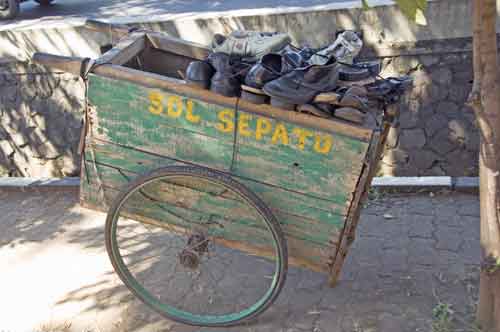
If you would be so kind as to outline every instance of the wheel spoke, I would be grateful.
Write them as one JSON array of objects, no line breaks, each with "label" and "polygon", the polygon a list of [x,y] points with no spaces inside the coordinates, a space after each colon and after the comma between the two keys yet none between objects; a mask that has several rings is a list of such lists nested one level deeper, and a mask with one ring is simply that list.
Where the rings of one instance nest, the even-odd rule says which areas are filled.
[{"label": "wheel spoke", "polygon": [[[111,231],[106,234],[107,242],[119,249],[110,251],[116,270],[126,285],[147,304],[169,318],[196,325],[225,326],[237,323],[268,307],[281,289],[286,271],[286,247],[278,223],[268,210],[260,207],[264,204],[240,184],[227,177],[196,168],[174,166],[136,180],[115,201],[108,215],[106,229]],[[273,259],[264,259],[253,254],[262,247],[272,252]],[[252,285],[252,292],[243,291]],[[254,202],[247,206],[248,201]]]}]

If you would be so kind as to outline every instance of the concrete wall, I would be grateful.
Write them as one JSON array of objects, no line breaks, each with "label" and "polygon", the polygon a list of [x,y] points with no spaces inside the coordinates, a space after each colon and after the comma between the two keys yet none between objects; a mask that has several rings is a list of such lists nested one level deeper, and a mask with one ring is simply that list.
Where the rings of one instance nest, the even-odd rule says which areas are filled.
[{"label": "concrete wall", "polygon": [[[214,33],[230,31],[237,28],[244,29],[287,31],[297,44],[316,46],[327,44],[333,40],[336,29],[345,28],[363,30],[367,46],[362,57],[384,59],[384,75],[411,74],[415,79],[415,87],[402,103],[400,128],[391,132],[380,174],[395,175],[477,175],[478,136],[472,112],[464,105],[472,80],[470,25],[470,0],[443,0],[430,3],[427,17],[430,24],[426,27],[420,27],[408,22],[394,6],[380,6],[365,12],[357,8],[341,10],[309,10],[280,12],[270,15],[263,13],[209,17],[193,16],[167,21],[136,24],[149,29],[162,31],[197,42],[208,43]],[[14,79],[4,79],[0,84],[11,87],[2,89],[16,92],[16,101],[6,106],[3,93],[0,108],[3,113],[23,119],[20,133],[13,127],[8,128],[2,115],[2,127],[10,136],[4,134],[1,148],[5,150],[0,156],[0,162],[9,173],[35,176],[40,174],[47,175],[71,174],[76,164],[75,140],[79,135],[79,123],[83,102],[83,84],[65,75],[51,74],[47,75],[19,75]],[[16,57],[26,57],[34,51],[39,50],[62,54],[97,57],[99,48],[115,39],[110,33],[100,34],[78,27],[56,27],[49,30],[0,32],[0,45],[12,45],[0,51],[6,53],[13,52],[12,44],[23,45],[15,49]],[[28,124],[35,113],[43,114],[44,119],[58,122],[52,130],[39,128],[57,152],[45,153],[33,152],[31,146],[38,143],[15,142],[12,135],[30,138],[29,133],[39,127]],[[21,70],[27,73],[41,71],[38,67],[22,66],[11,71]],[[52,93],[33,96],[33,90],[42,89],[47,85]],[[60,126],[66,120],[71,123],[67,126]]]}]

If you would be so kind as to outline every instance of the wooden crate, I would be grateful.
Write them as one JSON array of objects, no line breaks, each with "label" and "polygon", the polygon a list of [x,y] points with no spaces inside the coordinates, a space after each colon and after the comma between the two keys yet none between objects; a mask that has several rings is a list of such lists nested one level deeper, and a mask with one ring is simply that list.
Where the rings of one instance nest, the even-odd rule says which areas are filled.
[{"label": "wooden crate", "polygon": [[[255,105],[240,99],[226,97],[186,85],[180,77],[191,60],[205,58],[209,52],[205,47],[155,33],[136,32],[123,39],[117,46],[99,58],[88,76],[88,127],[82,164],[81,205],[105,211],[115,196],[130,180],[155,168],[175,164],[197,165],[224,172],[254,191],[273,211],[286,234],[291,264],[330,274],[332,285],[336,280],[354,233],[359,214],[360,203],[371,179],[388,128],[367,128],[338,121],[321,119],[305,114],[281,110],[267,105]],[[197,201],[205,207],[210,203]]]}]

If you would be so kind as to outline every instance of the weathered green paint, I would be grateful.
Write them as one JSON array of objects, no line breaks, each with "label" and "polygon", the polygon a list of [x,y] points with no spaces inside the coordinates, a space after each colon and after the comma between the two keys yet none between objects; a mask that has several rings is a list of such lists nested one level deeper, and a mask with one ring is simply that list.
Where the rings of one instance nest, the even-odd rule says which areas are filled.
[{"label": "weathered green paint", "polygon": [[[140,148],[163,155],[172,156],[180,160],[224,170],[231,170],[236,175],[258,180],[280,187],[312,195],[337,202],[348,202],[360,171],[367,144],[341,135],[333,136],[333,149],[325,155],[311,151],[310,147],[299,148],[297,138],[291,134],[296,129],[307,130],[318,135],[329,135],[323,133],[285,123],[289,145],[271,144],[269,135],[262,135],[261,141],[243,136],[243,130],[239,130],[235,146],[232,133],[223,133],[214,128],[222,122],[213,117],[225,108],[194,100],[193,113],[201,118],[198,124],[189,123],[182,115],[176,118],[164,115],[165,111],[158,116],[149,112],[150,102],[146,97],[157,90],[148,89],[131,83],[92,76],[89,97],[92,104],[97,106],[98,120],[98,127],[104,128],[103,138],[115,143]],[[256,120],[254,116],[241,112],[237,112],[240,119],[246,116],[249,128],[255,125]],[[228,118],[235,117],[234,110],[227,110]],[[273,127],[280,125],[275,120],[268,119]],[[173,96],[162,92],[163,100]],[[237,151],[233,163],[233,150]],[[180,103],[187,104],[185,97]],[[358,149],[350,149],[355,145]],[[108,95],[114,96],[107,100]]]},{"label": "weathered green paint", "polygon": [[[129,180],[154,169],[177,163],[195,164],[227,172],[259,195],[270,207],[278,218],[291,245],[291,255],[303,260],[325,265],[335,249],[332,244],[338,241],[352,196],[363,164],[368,144],[346,136],[324,132],[204,102],[199,100],[176,96],[168,92],[144,87],[131,83],[90,75],[89,101],[96,111],[92,115],[92,132],[87,141],[87,150],[85,157],[89,181],[83,178],[81,187],[82,199],[92,204],[102,204],[102,194],[109,202]],[[213,198],[198,191],[191,194],[196,198],[190,206],[170,206],[173,212],[200,219],[206,210],[216,215],[221,208],[240,212],[235,219],[233,232],[238,233],[237,227],[252,228],[255,224],[238,204],[227,198]],[[146,202],[139,202],[143,212],[159,220],[165,212]],[[99,184],[104,185],[99,193]],[[95,174],[94,166],[99,174]]]},{"label": "weathered green paint", "polygon": [[[323,223],[332,224],[342,228],[343,223],[330,222],[330,218],[333,215],[345,216],[348,206],[345,201],[339,204],[326,200],[276,187],[266,185],[260,182],[249,179],[235,177],[241,182],[255,192],[269,204],[274,209],[284,209],[291,214],[321,220]],[[94,154],[97,163],[110,166],[118,170],[123,174],[127,174],[130,179],[160,167],[176,164],[183,164],[168,158],[140,151],[118,146],[108,143],[104,144],[93,145]],[[85,160],[94,161],[92,156],[87,150]]]},{"label": "weathered green paint", "polygon": [[[313,242],[319,245],[329,246],[332,234],[332,226],[337,226],[337,232],[340,232],[344,220],[343,216],[331,214],[329,218],[329,223],[322,223],[317,220],[313,219],[309,216],[306,218],[290,214],[284,211],[276,210],[272,210],[282,225],[284,231],[287,235],[300,240]],[[203,211],[210,211],[210,214],[221,216],[229,213],[231,220],[237,215],[248,217],[252,212],[248,210],[248,206],[225,197],[217,197],[193,190],[190,196],[191,200],[185,200],[183,205],[198,213],[203,213]],[[95,164],[107,193],[106,200],[111,201],[121,188],[137,175],[121,169],[119,170],[100,164]],[[98,187],[99,185],[91,162],[87,162],[92,186]],[[234,220],[235,223],[248,223],[243,220]]]},{"label": "weathered green paint", "polygon": [[[329,243],[328,238],[332,236],[332,231],[331,227],[317,223],[308,223],[302,219],[276,212],[276,217],[280,220],[287,239],[289,252],[292,257],[306,257],[308,261],[318,265],[326,265],[329,255],[335,250],[335,246]],[[190,228],[182,219],[201,222],[211,217],[217,217],[216,213],[206,213],[204,201],[194,210],[168,204],[167,211],[157,206],[143,197],[137,197],[133,206],[129,206],[128,212],[137,214],[160,221],[167,221],[171,224],[181,227]],[[226,233],[213,234],[228,240],[239,241],[256,246],[265,239],[266,233],[258,231],[263,228],[254,226],[252,230],[247,226],[256,224],[254,219],[247,217],[237,219],[232,227],[225,227]],[[92,206],[102,205],[103,200],[110,201],[119,193],[118,189],[106,185],[100,190],[96,180],[88,184],[83,180],[81,194],[84,201]],[[97,165],[99,173],[103,175],[103,183],[112,183],[103,168]],[[222,203],[218,210],[225,210]],[[94,178],[94,173],[90,170],[89,175]]]}]

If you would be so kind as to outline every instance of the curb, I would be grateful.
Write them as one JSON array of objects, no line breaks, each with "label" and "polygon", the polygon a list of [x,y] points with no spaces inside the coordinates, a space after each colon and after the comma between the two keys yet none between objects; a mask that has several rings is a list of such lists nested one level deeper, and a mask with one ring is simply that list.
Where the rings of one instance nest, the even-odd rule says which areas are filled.
[{"label": "curb", "polygon": [[438,190],[450,190],[468,192],[477,192],[479,188],[479,177],[467,177],[431,176],[429,177],[375,177],[372,182],[372,187],[384,190],[398,190],[402,191],[423,190],[427,191]]},{"label": "curb", "polygon": [[54,178],[32,178],[10,177],[0,177],[0,190],[17,190],[44,189],[68,189],[73,190],[79,188],[80,178],[78,177]]},{"label": "curb", "polygon": [[[451,190],[471,192],[477,192],[479,185],[479,177],[450,177],[446,176],[428,177],[392,177],[386,176],[384,177],[375,177],[372,182],[372,187],[383,190],[407,191],[418,190]],[[78,189],[80,182],[80,177],[54,178],[36,178],[2,177],[0,180],[0,190],[12,189],[13,190],[46,189]]]}]

